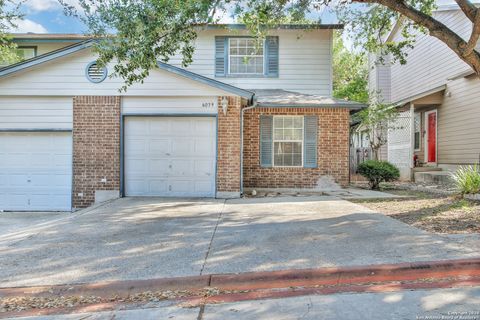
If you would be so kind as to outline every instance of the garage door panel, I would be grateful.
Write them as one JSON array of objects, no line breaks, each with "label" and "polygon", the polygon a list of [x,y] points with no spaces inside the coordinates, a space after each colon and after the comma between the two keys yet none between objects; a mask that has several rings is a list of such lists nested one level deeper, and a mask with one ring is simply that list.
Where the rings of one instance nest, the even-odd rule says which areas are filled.
[{"label": "garage door panel", "polygon": [[143,153],[147,152],[147,143],[148,142],[143,139],[139,138],[135,139],[130,137],[125,143],[125,153],[127,154],[131,154],[132,152],[139,153]]},{"label": "garage door panel", "polygon": [[168,123],[156,121],[152,121],[146,126],[149,127],[149,134],[152,135],[165,135],[169,133],[171,124],[167,122]]},{"label": "garage door panel", "polygon": [[11,133],[0,133],[1,145],[8,146],[0,156],[0,209],[7,210],[29,210],[33,211],[44,210],[71,210],[72,158],[72,143],[71,132],[36,132],[26,133]]},{"label": "garage door panel", "polygon": [[141,195],[146,193],[148,189],[145,184],[145,181],[142,179],[137,179],[131,178],[126,186],[125,190],[126,194],[131,195]]},{"label": "garage door panel", "polygon": [[192,185],[193,181],[191,180],[174,180],[170,182],[171,187],[171,191],[174,193],[185,194],[190,194],[192,191]]},{"label": "garage door panel", "polygon": [[[214,196],[215,192],[216,130],[215,118],[159,117],[133,117],[125,119],[125,189],[126,195],[173,196]],[[140,140],[146,141],[148,148],[144,150],[131,145]],[[139,126],[150,129],[142,135],[137,135]],[[146,170],[139,168],[141,160],[147,161],[148,166],[143,166]],[[131,138],[136,134],[135,139]]]},{"label": "garage door panel", "polygon": [[22,168],[28,164],[29,163],[28,158],[28,154],[24,153],[15,153],[5,152],[0,155],[0,168],[5,170],[10,169],[18,168]]},{"label": "garage door panel", "polygon": [[169,136],[174,137],[191,137],[193,133],[192,130],[192,122],[193,121],[188,118],[184,119],[182,119],[172,120]]},{"label": "garage door panel", "polygon": [[175,159],[177,160],[173,160],[171,165],[172,167],[170,171],[172,176],[175,177],[180,177],[191,176],[195,175],[193,164],[194,160],[189,160]]},{"label": "garage door panel", "polygon": [[170,147],[170,143],[168,139],[152,139],[149,143],[149,147],[147,151],[148,153],[148,150],[150,154],[157,154],[163,156],[171,152]]},{"label": "garage door panel", "polygon": [[201,156],[210,157],[212,153],[215,153],[215,143],[211,141],[207,138],[196,138],[193,142],[193,151],[199,156]]},{"label": "garage door panel", "polygon": [[216,130],[214,126],[213,128],[208,121],[198,121],[194,123],[194,128],[196,136],[203,136],[210,137],[214,132]]},{"label": "garage door panel", "polygon": [[171,171],[170,166],[170,162],[169,160],[161,159],[151,159],[148,166],[147,171],[152,177],[164,176],[168,176],[168,175]]},{"label": "garage door panel", "polygon": [[129,122],[128,126],[129,133],[129,137],[133,137],[132,138],[139,136],[143,136],[148,133],[149,129],[147,125],[146,127],[145,124],[141,122],[131,121],[133,122]]},{"label": "garage door panel", "polygon": [[207,181],[196,181],[194,185],[195,189],[196,192],[205,193],[207,193],[212,189],[213,185],[211,181],[209,180],[205,180]]},{"label": "garage door panel", "polygon": [[164,193],[168,192],[168,181],[165,179],[153,179],[149,181],[148,195],[155,195],[160,193]]},{"label": "garage door panel", "polygon": [[3,195],[3,201],[0,205],[4,208],[9,208],[4,210],[22,210],[29,205],[28,202],[28,195],[21,193],[20,194],[11,192]]},{"label": "garage door panel", "polygon": [[198,175],[209,176],[214,174],[214,167],[210,161],[206,160],[195,160],[194,163],[194,170],[197,174]]},{"label": "garage door panel", "polygon": [[172,138],[171,141],[171,153],[172,157],[188,157],[192,155],[193,148],[193,144],[191,139],[187,138]]}]

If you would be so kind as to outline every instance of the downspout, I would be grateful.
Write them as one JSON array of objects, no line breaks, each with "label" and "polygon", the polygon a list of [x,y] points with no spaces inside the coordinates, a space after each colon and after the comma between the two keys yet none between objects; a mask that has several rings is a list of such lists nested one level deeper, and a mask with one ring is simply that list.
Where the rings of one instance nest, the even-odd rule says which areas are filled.
[{"label": "downspout", "polygon": [[253,95],[251,99],[251,101],[252,105],[248,107],[241,109],[241,124],[240,122],[241,130],[241,149],[240,170],[240,194],[243,195],[243,169],[244,149],[244,125],[243,127],[244,121],[244,113],[245,111],[253,109],[257,107],[257,102],[254,95]]}]

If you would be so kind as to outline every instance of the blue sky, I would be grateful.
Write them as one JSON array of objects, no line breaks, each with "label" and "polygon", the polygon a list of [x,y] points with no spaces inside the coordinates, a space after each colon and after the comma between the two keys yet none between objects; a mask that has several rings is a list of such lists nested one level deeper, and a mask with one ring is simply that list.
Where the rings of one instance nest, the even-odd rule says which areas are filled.
[{"label": "blue sky", "polygon": [[[25,13],[25,19],[22,21],[18,21],[18,29],[14,32],[55,33],[82,33],[86,31],[85,28],[79,20],[72,17],[68,17],[64,15],[62,7],[58,4],[57,0],[27,0],[24,5],[23,10]],[[313,15],[316,19],[319,15],[324,23],[334,23],[336,20],[334,14],[327,11]],[[67,0],[73,5],[77,4],[77,0]],[[224,22],[232,22],[227,16]]]}]

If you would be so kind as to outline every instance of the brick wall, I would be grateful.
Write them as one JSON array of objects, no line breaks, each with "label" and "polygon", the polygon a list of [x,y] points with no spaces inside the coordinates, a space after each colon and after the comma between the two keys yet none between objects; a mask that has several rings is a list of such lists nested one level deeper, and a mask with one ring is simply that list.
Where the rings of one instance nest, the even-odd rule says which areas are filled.
[{"label": "brick wall", "polygon": [[[317,186],[321,177],[328,176],[333,177],[334,181],[343,186],[347,186],[349,181],[349,110],[340,108],[336,109],[330,108],[256,108],[245,112],[244,119],[245,123],[244,128],[244,187],[251,188],[313,188]],[[259,118],[261,114],[266,115],[318,115],[318,168],[261,168],[259,157]]]},{"label": "brick wall", "polygon": [[[86,208],[95,202],[95,190],[111,191],[120,189],[120,160],[119,156],[120,140],[120,97],[110,96],[78,96],[73,98],[73,208]],[[101,181],[105,178],[106,182]]]},{"label": "brick wall", "polygon": [[241,160],[240,151],[241,153],[240,123],[241,97],[228,97],[228,111],[225,117],[222,108],[222,98],[219,96],[218,107],[218,113],[217,168],[217,196],[220,197],[238,196],[240,192],[240,166]]}]

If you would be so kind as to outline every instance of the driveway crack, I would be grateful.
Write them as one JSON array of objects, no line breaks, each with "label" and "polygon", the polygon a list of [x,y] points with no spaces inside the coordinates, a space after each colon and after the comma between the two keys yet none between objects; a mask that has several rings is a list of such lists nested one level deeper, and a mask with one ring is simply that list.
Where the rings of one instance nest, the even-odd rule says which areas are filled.
[{"label": "driveway crack", "polygon": [[208,258],[210,253],[215,235],[217,231],[218,227],[223,215],[226,203],[226,200],[224,200],[215,225],[210,241],[205,257],[204,261],[201,268],[200,275],[202,275]]}]

